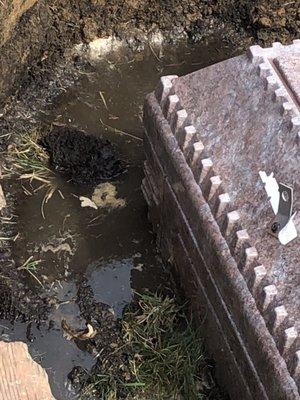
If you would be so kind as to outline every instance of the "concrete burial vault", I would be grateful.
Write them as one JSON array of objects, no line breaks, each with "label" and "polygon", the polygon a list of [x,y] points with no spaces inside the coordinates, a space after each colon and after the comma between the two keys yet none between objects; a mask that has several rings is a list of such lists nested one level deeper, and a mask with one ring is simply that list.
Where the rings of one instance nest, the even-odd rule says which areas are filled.
[{"label": "concrete burial vault", "polygon": [[251,47],[247,54],[216,64],[183,77],[167,76],[161,78],[155,91],[147,96],[144,111],[146,163],[142,188],[149,207],[149,216],[155,228],[163,256],[174,265],[200,325],[203,329],[208,352],[216,360],[218,380],[227,387],[232,400],[299,399],[300,373],[300,284],[299,277],[300,253],[300,39],[287,47],[275,42],[271,48]]}]

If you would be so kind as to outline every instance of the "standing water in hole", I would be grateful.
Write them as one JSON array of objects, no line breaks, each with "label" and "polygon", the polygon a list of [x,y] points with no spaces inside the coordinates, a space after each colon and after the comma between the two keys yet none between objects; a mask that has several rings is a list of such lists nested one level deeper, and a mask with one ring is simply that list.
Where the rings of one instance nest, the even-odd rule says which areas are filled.
[{"label": "standing water in hole", "polygon": [[80,338],[72,338],[72,330],[84,330],[86,326],[86,315],[90,315],[89,321],[92,326],[95,303],[106,305],[101,312],[110,314],[115,318],[121,317],[123,309],[132,299],[134,290],[168,288],[168,278],[156,249],[154,237],[147,219],[147,209],[140,187],[143,176],[143,143],[142,108],[145,95],[153,90],[160,76],[172,74],[185,74],[232,56],[233,52],[218,40],[196,45],[179,44],[166,46],[158,50],[150,47],[141,52],[134,52],[124,49],[93,62],[89,67],[80,71],[80,79],[62,95],[55,99],[51,108],[40,113],[40,122],[44,124],[66,125],[107,140],[115,145],[126,170],[110,182],[102,182],[98,187],[76,184],[57,174],[55,191],[45,200],[45,190],[22,192],[17,186],[19,182],[10,182],[10,193],[17,193],[18,239],[14,242],[13,255],[17,267],[25,264],[30,257],[38,262],[38,267],[24,274],[24,278],[45,304],[47,317],[44,324],[0,321],[2,338],[9,340],[22,340],[28,343],[31,354],[47,371],[54,396],[57,400],[75,399],[75,394],[68,383],[68,375],[74,367],[80,366],[89,371],[97,357]]}]

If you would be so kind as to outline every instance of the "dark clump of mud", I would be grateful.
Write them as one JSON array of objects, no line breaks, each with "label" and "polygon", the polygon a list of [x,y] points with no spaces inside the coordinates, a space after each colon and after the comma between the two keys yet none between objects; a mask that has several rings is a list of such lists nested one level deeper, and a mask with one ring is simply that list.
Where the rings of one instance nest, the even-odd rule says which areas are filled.
[{"label": "dark clump of mud", "polygon": [[[88,323],[92,325],[96,333],[95,337],[85,341],[80,339],[75,339],[78,346],[87,351],[97,360],[93,368],[89,373],[80,367],[75,366],[68,376],[71,383],[76,390],[84,392],[83,388],[89,386],[95,379],[100,376],[121,381],[125,381],[130,374],[128,366],[128,360],[122,339],[121,330],[121,322],[115,318],[110,308],[106,305],[95,301],[93,292],[87,282],[83,281],[79,289],[77,302],[82,315]],[[118,399],[124,399],[126,390],[119,390],[118,395]],[[82,393],[82,399],[86,398]],[[106,382],[109,387],[110,382]]]},{"label": "dark clump of mud", "polygon": [[106,181],[115,178],[122,173],[124,169],[113,145],[108,140],[104,140],[99,137],[89,135],[82,131],[72,127],[63,126],[59,127],[55,127],[46,135],[41,138],[40,143],[50,156],[50,163],[53,168],[62,175],[74,183],[84,185],[96,184],[102,181]]}]

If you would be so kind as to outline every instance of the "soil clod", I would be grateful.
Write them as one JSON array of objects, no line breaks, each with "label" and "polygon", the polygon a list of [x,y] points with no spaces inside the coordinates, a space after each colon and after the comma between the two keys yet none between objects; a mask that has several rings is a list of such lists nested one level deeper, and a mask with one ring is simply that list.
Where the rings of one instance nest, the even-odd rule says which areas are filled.
[{"label": "soil clod", "polygon": [[95,136],[89,135],[82,131],[72,127],[62,126],[55,127],[46,135],[41,138],[40,143],[44,148],[50,157],[50,164],[55,170],[74,183],[86,185],[96,184],[102,181],[112,180],[122,173],[124,169],[121,162],[116,153],[114,146],[108,141]]}]

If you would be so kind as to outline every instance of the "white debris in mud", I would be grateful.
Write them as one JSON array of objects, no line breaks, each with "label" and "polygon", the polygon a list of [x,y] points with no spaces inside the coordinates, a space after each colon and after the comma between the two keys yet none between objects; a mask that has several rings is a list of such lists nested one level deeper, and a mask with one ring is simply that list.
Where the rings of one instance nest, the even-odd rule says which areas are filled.
[{"label": "white debris in mud", "polygon": [[80,55],[80,54],[84,54],[92,61],[96,61],[107,56],[108,54],[112,53],[116,53],[123,49],[130,47],[136,47],[136,38],[138,38],[139,46],[142,46],[139,44],[144,43],[143,48],[148,45],[156,47],[161,47],[163,43],[164,39],[164,35],[161,31],[157,31],[150,33],[145,34],[142,30],[137,29],[132,32],[132,39],[128,38],[125,40],[121,40],[115,36],[111,36],[103,38],[98,38],[94,40],[87,45],[82,43],[75,46],[75,52]]},{"label": "white debris in mud", "polygon": [[61,243],[56,246],[52,244],[44,245],[42,245],[42,252],[46,252],[49,251],[55,254],[63,251],[67,252],[71,255],[73,255],[74,252],[73,251],[68,243]]},{"label": "white debris in mud", "polygon": [[79,44],[75,47],[75,51],[79,53],[85,53],[92,60],[96,60],[101,58],[112,52],[119,50],[123,46],[123,42],[119,39],[110,35],[109,37],[105,38],[100,38],[96,39],[88,44],[87,47],[84,43]]},{"label": "white debris in mud", "polygon": [[143,263],[139,263],[134,267],[133,268],[133,269],[138,271],[141,272],[143,271],[144,264]]},{"label": "white debris in mud", "polygon": [[108,182],[98,185],[94,190],[94,192],[92,196],[92,201],[100,208],[107,207],[116,208],[123,207],[126,205],[126,201],[124,199],[118,198],[117,197],[117,191],[116,187],[112,184]]},{"label": "white debris in mud", "polygon": [[65,336],[67,340],[79,339],[80,340],[86,340],[94,338],[97,334],[98,333],[96,329],[94,329],[92,325],[88,323],[87,322],[86,329],[82,330],[76,330],[71,327],[64,318],[61,323],[64,332],[64,336]]},{"label": "white debris in mud", "polygon": [[117,198],[117,191],[116,187],[112,184],[108,182],[97,185],[92,195],[92,199],[84,196],[80,196],[79,199],[81,202],[81,207],[90,207],[95,209],[102,208],[123,208],[126,204],[125,199]]},{"label": "white debris in mud", "polygon": [[45,253],[50,252],[57,255],[58,258],[61,259],[69,260],[69,258],[75,254],[76,250],[76,240],[75,236],[70,231],[66,230],[59,233],[63,236],[59,237],[55,236],[50,237],[46,243],[42,243],[36,247],[34,251],[40,253],[40,252]]},{"label": "white debris in mud", "polygon": [[79,199],[81,202],[81,207],[88,207],[96,209],[98,209],[97,205],[90,199],[89,198],[84,196],[80,196]]}]

